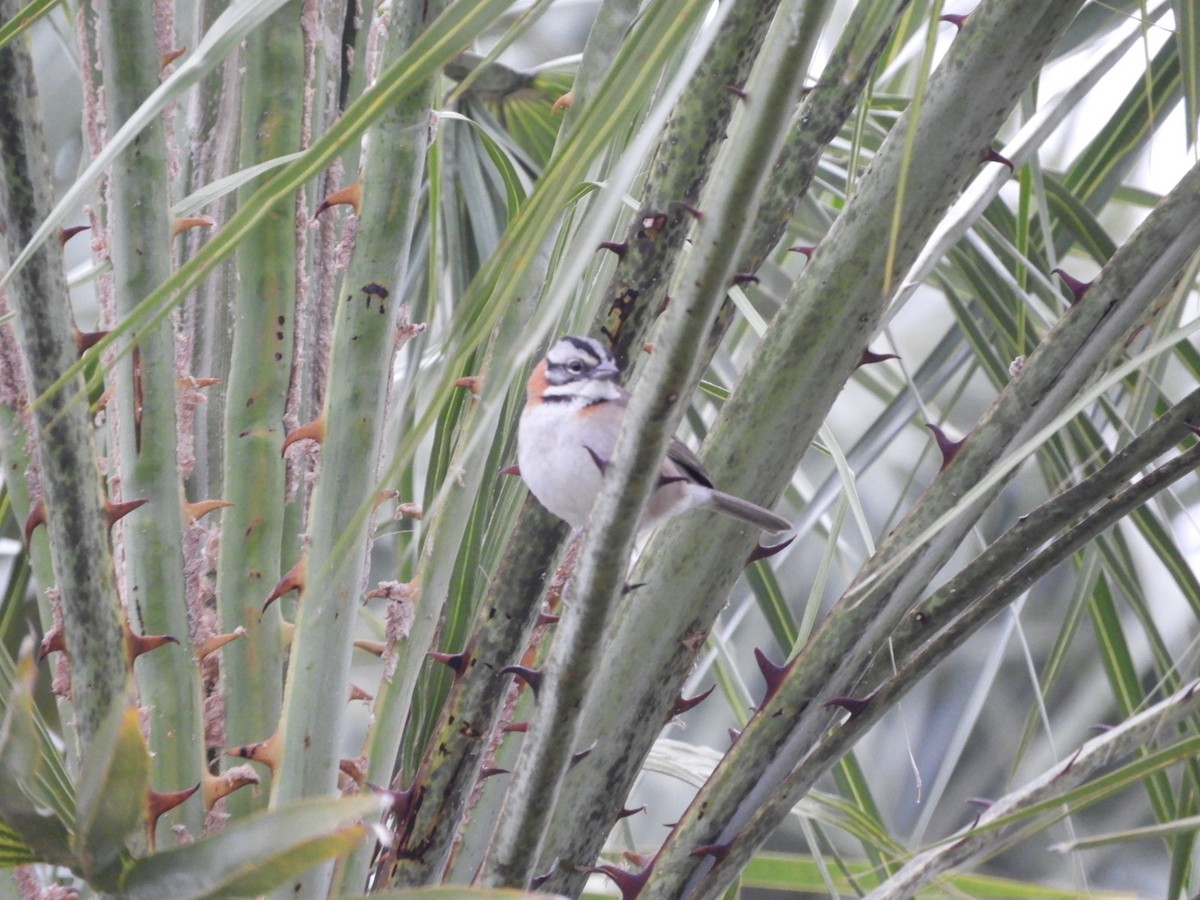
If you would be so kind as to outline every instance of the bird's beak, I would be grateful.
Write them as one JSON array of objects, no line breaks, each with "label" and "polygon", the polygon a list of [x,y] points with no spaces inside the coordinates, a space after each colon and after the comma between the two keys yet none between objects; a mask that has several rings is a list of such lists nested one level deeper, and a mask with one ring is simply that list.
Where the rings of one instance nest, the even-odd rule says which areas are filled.
[{"label": "bird's beak", "polygon": [[613,360],[604,360],[593,369],[592,375],[596,378],[605,380],[616,381],[621,372]]}]

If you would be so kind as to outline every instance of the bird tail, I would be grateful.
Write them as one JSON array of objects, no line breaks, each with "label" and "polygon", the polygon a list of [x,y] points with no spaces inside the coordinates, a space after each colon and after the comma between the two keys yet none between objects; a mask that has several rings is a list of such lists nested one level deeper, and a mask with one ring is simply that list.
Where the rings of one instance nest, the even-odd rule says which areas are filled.
[{"label": "bird tail", "polygon": [[766,531],[776,533],[790,530],[793,526],[787,520],[756,504],[717,490],[712,490],[709,505],[716,510],[745,522],[759,527]]}]

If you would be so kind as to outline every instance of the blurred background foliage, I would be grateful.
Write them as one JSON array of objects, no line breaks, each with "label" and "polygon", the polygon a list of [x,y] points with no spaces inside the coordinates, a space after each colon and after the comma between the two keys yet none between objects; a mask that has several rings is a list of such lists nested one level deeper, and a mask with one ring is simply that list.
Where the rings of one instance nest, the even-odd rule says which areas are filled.
[{"label": "blurred background foliage", "polygon": [[[0,896],[415,896],[432,884],[631,896],[1194,896],[1199,784],[1195,682],[1200,599],[1197,461],[1200,19],[1193,2],[533,0],[4,3],[0,54],[31,53],[40,98],[6,101],[9,122],[43,121],[48,166],[24,169],[5,143],[5,177],[45,188],[28,229],[17,190],[6,193],[5,326],[0,373],[4,603],[0,615]],[[586,540],[566,534],[509,475],[525,375],[558,333],[606,336],[625,365],[646,425],[615,461]],[[697,512],[632,545],[639,487],[629,461],[678,425],[725,489],[773,506],[795,524],[794,540],[747,566],[755,535]],[[75,328],[71,367],[31,380],[30,311],[39,304]],[[90,427],[78,472],[45,470],[52,398]],[[72,567],[60,524],[111,536],[112,561]],[[128,660],[106,663],[80,634],[90,616],[132,635]],[[22,278],[47,268],[66,280],[62,296],[32,296]]]}]

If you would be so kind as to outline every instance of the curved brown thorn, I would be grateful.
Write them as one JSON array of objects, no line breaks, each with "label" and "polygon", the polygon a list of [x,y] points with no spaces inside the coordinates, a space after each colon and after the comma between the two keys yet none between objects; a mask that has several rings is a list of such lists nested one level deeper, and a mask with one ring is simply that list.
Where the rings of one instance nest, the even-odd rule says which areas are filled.
[{"label": "curved brown thorn", "polygon": [[239,625],[233,632],[213,636],[195,645],[195,654],[198,661],[202,661],[225,645],[245,635],[245,629]]},{"label": "curved brown thorn", "polygon": [[179,640],[169,635],[141,635],[135,634],[126,622],[125,627],[127,654],[131,664],[137,657],[168,644],[178,644]]},{"label": "curved brown thorn", "polygon": [[397,821],[402,822],[407,818],[412,808],[412,802],[414,798],[416,789],[415,784],[406,789],[388,789],[366,782],[366,786],[378,793],[386,796],[389,801],[388,814],[395,817]]},{"label": "curved brown thorn", "polygon": [[506,774],[511,774],[511,770],[505,768],[495,767],[488,767],[484,766],[480,770],[478,781],[483,781],[489,778]]},{"label": "curved brown thorn", "polygon": [[947,22],[953,25],[960,31],[968,19],[968,15],[960,14],[944,14],[939,17],[939,21]]},{"label": "curved brown thorn", "polygon": [[638,897],[648,880],[652,870],[652,866],[647,866],[640,872],[636,873],[611,865],[577,867],[578,871],[586,873],[597,873],[605,875],[617,886],[623,900],[633,900]]},{"label": "curved brown thorn", "polygon": [[399,503],[396,507],[393,518],[398,519],[405,518],[415,520],[421,520],[423,517],[423,510],[420,504],[415,502],[407,501]]},{"label": "curved brown thorn", "polygon": [[644,805],[639,807],[631,809],[627,808],[622,808],[617,815],[617,820],[623,819],[646,811],[647,807]]},{"label": "curved brown thorn", "polygon": [[502,725],[501,732],[505,734],[510,733],[527,733],[529,724],[527,720],[520,722],[513,722]]},{"label": "curved brown thorn", "polygon": [[356,216],[360,214],[363,186],[361,180],[337,190],[326,196],[318,206],[313,215],[314,219],[318,217],[326,210],[337,205],[347,205],[351,206]]},{"label": "curved brown thorn", "polygon": [[512,665],[501,668],[498,674],[513,674],[527,684],[533,692],[535,697],[538,696],[543,679],[543,671],[529,667],[518,665]]},{"label": "curved brown thorn", "polygon": [[354,641],[353,647],[363,650],[377,657],[382,657],[386,650],[386,645],[382,642],[378,642],[361,639]]},{"label": "curved brown thorn", "polygon": [[410,601],[416,602],[420,594],[420,587],[419,576],[407,583],[391,582],[382,582],[364,595],[363,600],[364,605],[372,599],[383,599],[390,603]]},{"label": "curved brown thorn", "polygon": [[733,284],[738,285],[749,283],[756,284],[760,282],[758,276],[750,272],[736,272],[733,277]]},{"label": "curved brown thorn", "polygon": [[557,98],[553,103],[550,110],[552,114],[556,114],[564,109],[570,109],[574,102],[574,93],[573,88]]},{"label": "curved brown thorn", "polygon": [[604,249],[613,253],[619,258],[623,258],[629,249],[628,243],[623,241],[604,241],[599,243],[597,249]]},{"label": "curved brown thorn", "polygon": [[[1075,752],[1060,772],[1054,777],[1056,779],[1065,775],[1072,769],[1079,756],[1083,751],[1084,747],[1081,745]],[[1105,730],[1109,730],[1110,726],[1105,726]]]},{"label": "curved brown thorn", "polygon": [[90,226],[86,225],[78,225],[80,226],[62,227],[59,228],[59,236],[60,246],[64,245],[74,236],[84,231],[89,230]]},{"label": "curved brown thorn", "polygon": [[277,730],[272,736],[263,741],[226,749],[224,754],[234,757],[246,759],[265,764],[274,774],[281,759],[281,745],[282,741],[280,732]]},{"label": "curved brown thorn", "polygon": [[537,627],[552,625],[558,624],[562,616],[558,615],[552,614],[542,609],[539,613],[536,623]]},{"label": "curved brown thorn", "polygon": [[104,513],[107,523],[110,528],[127,515],[147,503],[147,498],[133,500],[114,503],[106,499],[103,504]]},{"label": "curved brown thorn", "polygon": [[45,525],[47,521],[47,513],[45,505],[44,498],[39,496],[32,504],[30,511],[24,525],[24,539],[27,547],[30,546],[32,534],[39,525]]},{"label": "curved brown thorn", "polygon": [[171,238],[176,237],[182,233],[193,228],[212,228],[216,223],[211,217],[204,215],[199,216],[171,218]]},{"label": "curved brown thorn", "polygon": [[788,251],[802,254],[810,261],[817,248],[815,245],[797,245],[788,248]]},{"label": "curved brown thorn", "polygon": [[846,696],[838,696],[830,698],[822,704],[824,708],[830,708],[837,707],[846,710],[850,715],[850,719],[855,718],[868,708],[873,701],[875,695],[873,691],[869,696],[861,698]]},{"label": "curved brown thorn", "polygon": [[158,820],[161,816],[180,805],[192,796],[201,786],[199,782],[190,788],[172,792],[158,792],[151,789],[147,791],[147,816],[148,842],[151,850],[155,849],[155,833]]},{"label": "curved brown thorn", "polygon": [[715,684],[707,690],[699,694],[689,698],[685,698],[681,696],[677,698],[668,717],[668,721],[696,707],[710,696],[715,689]]},{"label": "curved brown thorn", "polygon": [[1194,436],[1200,437],[1200,426],[1195,425],[1191,423],[1184,423],[1184,425]]},{"label": "curved brown thorn", "polygon": [[217,801],[246,785],[259,785],[261,780],[257,772],[249,765],[238,765],[225,770],[217,775],[212,775],[205,769],[202,774],[203,798],[206,811],[210,811]]},{"label": "curved brown thorn", "polygon": [[533,890],[537,890],[552,876],[559,866],[559,862],[556,858],[544,873],[533,876],[530,881],[530,886]]},{"label": "curved brown thorn", "polygon": [[747,558],[746,565],[748,566],[756,562],[768,559],[777,554],[786,548],[796,539],[796,534],[791,537],[774,545],[765,545],[761,543],[756,543],[756,545]]},{"label": "curved brown thorn", "polygon": [[292,444],[304,439],[313,440],[319,444],[323,442],[325,431],[325,419],[323,413],[315,419],[299,426],[285,437],[281,447],[280,456],[285,455],[287,450]]},{"label": "curved brown thorn", "polygon": [[160,55],[160,68],[165,68],[188,51],[186,47],[179,47],[171,50]]},{"label": "curved brown thorn", "polygon": [[511,476],[520,476],[521,474],[519,466],[515,464],[500,468],[499,474]]},{"label": "curved brown thorn", "polygon": [[1011,173],[1015,173],[1015,167],[1011,160],[1004,156],[994,149],[990,147],[983,153],[983,162],[994,162],[1007,166]]},{"label": "curved brown thorn", "polygon": [[360,700],[369,703],[374,700],[374,695],[368,692],[357,685],[352,683],[350,687],[348,698],[348,702]]},{"label": "curved brown thorn", "polygon": [[727,731],[727,735],[729,739],[731,745],[735,743],[740,736],[741,730],[733,728],[729,728]]},{"label": "curved brown thorn", "polygon": [[94,346],[110,333],[109,329],[89,332],[80,331],[77,327],[74,332],[76,346],[78,355],[81,356],[89,349]]},{"label": "curved brown thorn", "polygon": [[193,502],[184,502],[184,509],[185,515],[189,522],[195,522],[209,513],[218,509],[232,507],[233,503],[226,501],[213,499]]},{"label": "curved brown thorn", "polygon": [[568,765],[568,770],[572,768],[592,753],[596,746],[595,741],[593,744],[582,750],[573,753]]},{"label": "curved brown thorn", "polygon": [[222,379],[214,377],[208,377],[192,376],[182,376],[177,379],[177,386],[180,390],[189,391],[193,391],[217,385],[221,383]]},{"label": "curved brown thorn", "polygon": [[307,559],[306,554],[283,576],[266,599],[260,611],[260,615],[276,600],[293,590],[297,590],[302,593],[306,582],[307,571]]},{"label": "curved brown thorn", "polygon": [[455,653],[448,653],[436,651],[428,651],[426,654],[427,657],[445,665],[451,669],[457,674],[461,674],[466,668],[469,662],[470,658],[466,651]]},{"label": "curved brown thorn", "polygon": [[480,397],[483,385],[483,381],[482,376],[475,375],[473,376],[464,376],[455,380],[453,384],[454,387],[468,390],[474,399],[478,399]]},{"label": "curved brown thorn", "polygon": [[735,85],[724,85],[725,90],[741,100],[745,100],[749,95],[747,91]]},{"label": "curved brown thorn", "polygon": [[943,459],[940,470],[944,470],[952,461],[965,442],[965,438],[956,441],[948,437],[941,427],[927,422],[926,427],[932,432]]},{"label": "curved brown thorn", "polygon": [[[377,509],[385,503],[399,498],[399,491],[394,489],[382,489],[377,492],[372,509]],[[416,518],[420,518],[420,511],[418,506]]]},{"label": "curved brown thorn", "polygon": [[878,353],[873,351],[868,347],[862,351],[856,367],[874,364],[893,359],[899,359],[898,354],[892,353]]},{"label": "curved brown thorn", "polygon": [[689,855],[695,857],[712,856],[716,862],[720,862],[727,856],[732,846],[730,842],[707,844],[697,846]]},{"label": "curved brown thorn", "polygon": [[622,596],[629,594],[645,586],[646,582],[638,582],[636,583],[624,583],[622,589]]},{"label": "curved brown thorn", "polygon": [[356,759],[348,759],[344,758],[339,761],[339,771],[356,785],[361,788],[365,781],[365,771],[366,757],[360,757]]},{"label": "curved brown thorn", "polygon": [[1073,296],[1073,300],[1070,305],[1074,305],[1080,301],[1091,287],[1094,282],[1084,282],[1072,276],[1062,269],[1057,267],[1051,270],[1051,274],[1057,274],[1070,291]]},{"label": "curved brown thorn", "polygon": [[766,684],[766,692],[760,705],[760,709],[772,698],[782,683],[788,669],[788,665],[777,665],[770,661],[761,649],[755,648],[754,653],[756,661]]},{"label": "curved brown thorn", "polygon": [[987,809],[994,805],[994,801],[986,798],[976,797],[969,797],[964,801],[970,804],[982,807]]},{"label": "curved brown thorn", "polygon": [[38,661],[42,661],[52,652],[60,652],[67,653],[67,649],[64,630],[61,626],[57,626],[46,632],[39,646],[38,655]]}]

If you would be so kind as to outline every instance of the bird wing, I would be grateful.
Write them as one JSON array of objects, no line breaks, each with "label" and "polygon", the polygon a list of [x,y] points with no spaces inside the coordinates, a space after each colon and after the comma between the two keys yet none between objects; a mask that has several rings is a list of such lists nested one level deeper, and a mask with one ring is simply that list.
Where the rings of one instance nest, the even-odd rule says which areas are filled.
[{"label": "bird wing", "polygon": [[[673,463],[680,473],[696,483],[709,488],[714,487],[711,477],[703,466],[698,456],[679,439],[673,436],[667,451],[668,470]],[[607,402],[623,411],[627,407],[629,398],[628,392],[622,391],[622,396]],[[668,471],[664,474],[675,474]]]}]

